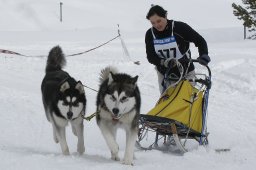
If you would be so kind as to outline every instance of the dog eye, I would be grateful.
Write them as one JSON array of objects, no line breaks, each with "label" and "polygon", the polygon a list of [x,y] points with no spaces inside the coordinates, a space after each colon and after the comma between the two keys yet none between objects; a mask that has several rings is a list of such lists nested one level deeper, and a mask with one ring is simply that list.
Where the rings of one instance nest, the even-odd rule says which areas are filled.
[{"label": "dog eye", "polygon": [[111,99],[112,101],[116,101],[116,99],[112,94]]},{"label": "dog eye", "polygon": [[68,102],[67,101],[63,101],[63,103],[62,104],[66,106],[68,105]]},{"label": "dog eye", "polygon": [[74,107],[78,107],[79,106],[78,102],[75,102],[72,104]]},{"label": "dog eye", "polygon": [[121,102],[124,102],[128,100],[128,98],[126,97],[122,97],[121,100]]}]

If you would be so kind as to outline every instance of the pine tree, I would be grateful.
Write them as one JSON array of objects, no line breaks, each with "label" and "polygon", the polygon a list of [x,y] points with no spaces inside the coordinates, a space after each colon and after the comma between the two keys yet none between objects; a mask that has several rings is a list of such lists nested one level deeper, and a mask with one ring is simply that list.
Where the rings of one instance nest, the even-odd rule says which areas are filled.
[{"label": "pine tree", "polygon": [[256,28],[256,0],[242,0],[243,5],[244,3],[245,8],[239,5],[237,5],[234,3],[232,4],[233,10],[233,14],[238,17],[239,20],[243,20],[244,22],[244,24],[243,25],[249,29],[249,32],[253,32],[255,33],[248,38],[255,39],[256,39],[256,32],[255,34]]}]

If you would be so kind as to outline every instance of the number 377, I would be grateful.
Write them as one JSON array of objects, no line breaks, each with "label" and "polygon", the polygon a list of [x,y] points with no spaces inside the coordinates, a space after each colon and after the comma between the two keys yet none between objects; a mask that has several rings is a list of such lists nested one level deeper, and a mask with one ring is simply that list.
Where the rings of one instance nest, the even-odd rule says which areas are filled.
[{"label": "number 377", "polygon": [[176,48],[169,48],[171,49],[166,49],[158,50],[159,54],[160,53],[163,58],[176,58]]}]

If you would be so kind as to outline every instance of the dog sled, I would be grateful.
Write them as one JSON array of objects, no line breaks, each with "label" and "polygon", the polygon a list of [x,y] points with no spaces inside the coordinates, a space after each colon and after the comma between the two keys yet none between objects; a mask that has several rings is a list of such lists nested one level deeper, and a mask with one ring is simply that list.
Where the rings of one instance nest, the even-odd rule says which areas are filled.
[{"label": "dog sled", "polygon": [[[187,152],[186,144],[189,139],[196,140],[199,145],[208,145],[207,118],[207,111],[209,91],[211,87],[211,69],[207,66],[203,66],[199,74],[197,69],[196,76],[193,80],[187,80],[180,76],[174,85],[168,86],[156,104],[157,105],[146,114],[141,114],[139,120],[139,127],[138,138],[136,142],[136,147],[143,150],[148,150],[155,149],[168,152],[183,153]],[[177,62],[177,66],[181,67],[179,69],[182,76],[184,70],[181,64]],[[170,77],[165,75],[164,81],[166,85]],[[149,139],[148,133],[152,134],[151,142],[144,142]],[[194,64],[198,60],[191,60]]]}]

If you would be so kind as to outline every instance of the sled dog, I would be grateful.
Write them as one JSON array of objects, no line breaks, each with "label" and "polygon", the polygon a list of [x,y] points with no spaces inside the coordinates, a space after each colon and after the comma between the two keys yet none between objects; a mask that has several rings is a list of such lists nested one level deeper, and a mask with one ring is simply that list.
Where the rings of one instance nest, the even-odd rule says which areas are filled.
[{"label": "sled dog", "polygon": [[47,119],[52,125],[53,131],[53,138],[56,143],[60,143],[61,148],[63,155],[69,155],[69,149],[67,145],[65,128],[69,122],[71,123],[72,131],[78,138],[77,150],[79,154],[83,154],[85,150],[84,143],[84,139],[83,132],[84,128],[83,121],[81,114],[85,114],[86,102],[84,88],[81,82],[77,81],[73,78],[66,72],[62,70],[62,69],[66,62],[62,49],[59,46],[53,47],[49,53],[45,72],[46,72],[41,85],[42,99]]},{"label": "sled dog", "polygon": [[100,85],[97,97],[96,105],[97,109],[96,114],[96,120],[99,127],[102,133],[111,152],[111,159],[118,161],[120,160],[118,155],[119,147],[116,141],[116,133],[118,128],[124,129],[126,133],[126,145],[123,163],[128,165],[132,165],[134,149],[135,143],[137,138],[138,126],[138,122],[140,111],[141,100],[140,97],[140,93],[136,83],[139,76],[131,77],[130,75],[122,73],[118,73],[116,69],[112,67],[107,67],[101,71],[100,81]]}]

